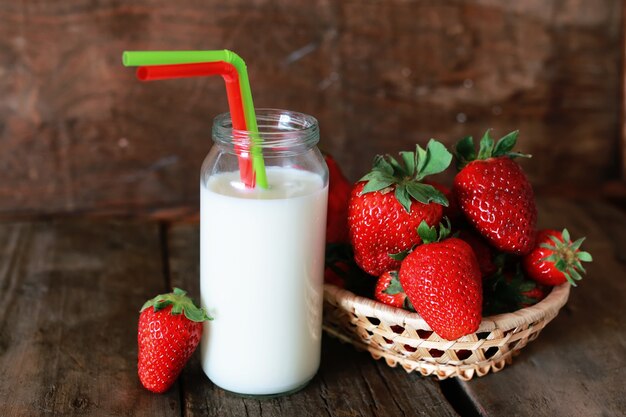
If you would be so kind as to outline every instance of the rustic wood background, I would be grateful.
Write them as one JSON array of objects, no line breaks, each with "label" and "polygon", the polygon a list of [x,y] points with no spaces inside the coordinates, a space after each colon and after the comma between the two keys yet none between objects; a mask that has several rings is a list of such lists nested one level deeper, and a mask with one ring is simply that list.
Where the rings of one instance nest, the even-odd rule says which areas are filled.
[{"label": "rustic wood background", "polygon": [[78,213],[155,213],[172,218],[197,209],[199,167],[210,146],[211,118],[228,107],[220,79],[195,79],[141,84],[134,79],[133,70],[122,68],[120,58],[123,49],[234,49],[247,60],[257,106],[287,108],[313,114],[321,121],[322,147],[334,154],[352,180],[363,174],[376,153],[400,151],[434,136],[449,144],[465,134],[480,135],[487,127],[499,134],[521,129],[521,150],[535,154],[524,166],[539,191],[581,194],[587,190],[600,190],[624,180],[621,101],[623,70],[623,3],[618,0],[541,0],[510,2],[487,0],[351,0],[341,1],[267,0],[211,1],[27,0],[20,2],[0,0],[0,217]]}]

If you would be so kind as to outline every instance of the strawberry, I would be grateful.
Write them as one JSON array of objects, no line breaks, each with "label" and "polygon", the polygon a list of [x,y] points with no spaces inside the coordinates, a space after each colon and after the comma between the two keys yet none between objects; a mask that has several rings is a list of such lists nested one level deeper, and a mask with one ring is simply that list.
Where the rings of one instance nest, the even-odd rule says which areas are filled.
[{"label": "strawberry", "polygon": [[203,309],[196,307],[191,299],[186,296],[186,292],[176,287],[172,293],[159,295],[145,303],[141,309],[138,327],[138,374],[141,382],[145,388],[156,393],[163,393],[171,387],[181,372],[185,364],[196,348],[200,340],[202,332],[202,321],[211,320]]},{"label": "strawberry", "polygon": [[553,286],[569,281],[574,287],[585,272],[582,262],[592,262],[592,255],[579,249],[585,237],[572,242],[568,230],[564,229],[560,232],[556,230],[545,229],[537,232],[536,244],[532,251],[523,258],[523,265],[529,277],[539,283]]},{"label": "strawberry", "polygon": [[455,149],[460,169],[454,180],[453,188],[461,209],[472,226],[496,248],[504,252],[520,255],[530,252],[534,244],[534,232],[537,215],[532,187],[521,168],[512,158],[527,155],[511,152],[517,140],[518,132],[514,131],[503,137],[495,145],[488,130],[481,140],[478,156],[476,156],[472,137],[466,137],[457,144]]},{"label": "strawberry", "polygon": [[423,221],[430,225],[438,224],[442,216],[442,205],[446,206],[448,202],[444,195],[432,186],[420,182],[428,175],[439,173],[447,168],[451,160],[451,155],[441,143],[431,140],[424,151],[418,144],[415,152],[400,152],[402,164],[389,155],[375,157],[372,171],[363,177],[354,187],[351,193],[348,212],[348,219],[350,238],[357,264],[370,275],[380,276],[383,272],[400,268],[400,260],[393,258],[422,242],[416,230],[418,225]]},{"label": "strawberry", "polygon": [[439,234],[434,227],[430,227],[423,221],[419,227],[418,231],[423,241],[422,245],[416,247],[402,262],[400,269],[400,282],[413,306],[435,333],[446,340],[453,340],[476,331],[481,323],[482,294],[482,280],[479,266],[474,253],[467,243],[457,238],[448,238],[449,229],[440,224]]},{"label": "strawberry", "polygon": [[476,256],[481,272],[483,279],[486,278],[496,272],[498,268],[494,262],[493,257],[492,250],[482,237],[469,229],[463,229],[459,231],[458,238],[469,244]]},{"label": "strawberry", "polygon": [[398,271],[387,271],[380,276],[377,282],[374,295],[377,300],[383,303],[394,307],[401,308],[411,311],[415,311],[415,310],[408,299],[399,281]]},{"label": "strawberry", "polygon": [[516,260],[513,270],[509,265],[505,270],[501,267],[498,272],[491,276],[484,282],[483,289],[483,311],[485,316],[510,312],[533,305],[545,298],[548,292],[548,288],[529,279],[523,274],[520,263]]},{"label": "strawberry", "polygon": [[348,226],[347,222],[348,212],[348,202],[352,185],[343,174],[339,166],[332,156],[328,154],[323,154],[329,171],[328,207],[326,231],[326,241],[332,243],[345,243],[349,242]]}]

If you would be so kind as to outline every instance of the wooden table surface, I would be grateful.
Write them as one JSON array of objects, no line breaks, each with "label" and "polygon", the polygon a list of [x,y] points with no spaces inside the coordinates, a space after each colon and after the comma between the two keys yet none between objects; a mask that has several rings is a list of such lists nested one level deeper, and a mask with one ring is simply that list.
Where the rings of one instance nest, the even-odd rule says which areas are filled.
[{"label": "wooden table surface", "polygon": [[574,236],[587,235],[586,247],[596,259],[579,288],[573,289],[569,302],[556,319],[504,371],[467,382],[448,380],[443,383],[393,368],[329,337],[324,337],[322,363],[319,373],[305,389],[291,396],[265,400],[245,399],[226,393],[213,385],[201,372],[197,352],[174,387],[164,395],[154,395],[142,388],[136,375],[136,330],[138,311],[144,300],[173,286],[185,287],[198,300],[198,226],[193,224],[162,224],[151,222],[74,219],[0,224],[0,416],[291,416],[477,416],[611,416],[626,415],[626,319],[626,214],[602,202],[579,202],[553,199],[540,201],[540,226],[568,227]]}]

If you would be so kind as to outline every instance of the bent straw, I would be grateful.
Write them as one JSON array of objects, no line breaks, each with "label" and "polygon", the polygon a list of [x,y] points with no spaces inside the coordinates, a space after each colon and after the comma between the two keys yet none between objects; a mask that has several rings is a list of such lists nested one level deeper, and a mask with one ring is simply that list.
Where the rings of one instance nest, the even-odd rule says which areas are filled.
[{"label": "bent straw", "polygon": [[239,78],[241,94],[247,129],[251,133],[251,152],[257,184],[263,188],[267,188],[267,181],[263,157],[259,145],[261,140],[258,134],[258,128],[245,61],[235,53],[227,50],[211,51],[125,51],[122,58],[124,66],[147,66],[177,64],[185,64],[205,62],[217,62],[222,61],[231,64],[236,68]]},{"label": "bent straw", "polygon": [[[210,62],[208,63],[184,64],[149,66],[143,66],[138,68],[136,74],[138,79],[142,81],[149,81],[180,78],[199,77],[218,75],[222,76],[224,80],[226,88],[233,129],[244,131],[246,130],[245,115],[243,110],[238,73],[234,66],[224,62]],[[235,147],[235,151],[238,156],[240,173],[241,179],[247,188],[254,188],[255,184],[255,176],[248,158],[248,153],[236,140]]]}]

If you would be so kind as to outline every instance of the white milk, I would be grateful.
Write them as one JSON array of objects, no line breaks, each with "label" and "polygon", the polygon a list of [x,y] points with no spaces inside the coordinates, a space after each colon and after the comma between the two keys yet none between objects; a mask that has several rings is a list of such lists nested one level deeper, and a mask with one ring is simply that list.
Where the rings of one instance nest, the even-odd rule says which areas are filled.
[{"label": "white milk", "polygon": [[306,384],[317,372],[320,358],[325,232],[328,190],[319,175],[298,169],[271,167],[266,170],[270,189],[241,189],[238,172],[226,172],[209,177],[207,184],[201,184],[201,304],[215,320],[205,323],[201,348],[201,359],[204,372],[219,387],[237,393],[253,395],[268,395],[289,392]]}]

